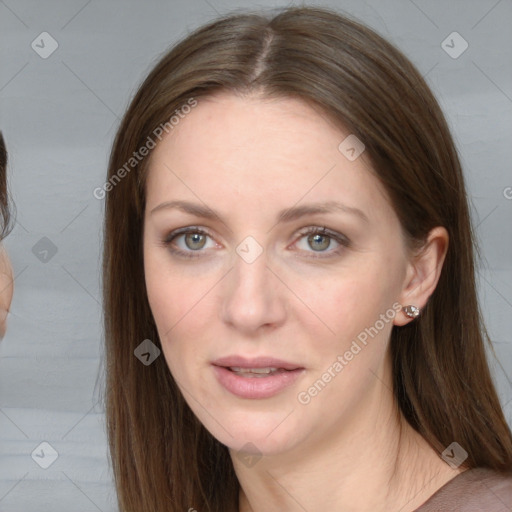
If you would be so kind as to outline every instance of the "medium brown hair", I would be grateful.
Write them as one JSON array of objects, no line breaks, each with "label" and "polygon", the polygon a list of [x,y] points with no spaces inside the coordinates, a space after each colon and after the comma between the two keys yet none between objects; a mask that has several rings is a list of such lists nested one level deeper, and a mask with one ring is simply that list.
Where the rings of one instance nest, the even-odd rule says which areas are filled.
[{"label": "medium brown hair", "polygon": [[[192,97],[198,101],[221,90],[242,94],[260,90],[267,97],[292,97],[308,102],[344,129],[357,136],[366,146],[365,154],[387,192],[409,242],[422,243],[432,228],[443,225],[449,233],[449,246],[439,282],[418,320],[392,330],[390,344],[393,366],[395,398],[407,421],[440,453],[455,440],[469,453],[464,467],[487,467],[504,472],[512,472],[512,437],[495,390],[486,359],[485,344],[490,343],[481,318],[475,285],[474,242],[461,166],[449,129],[439,106],[420,73],[400,51],[366,26],[329,10],[303,7],[285,9],[273,15],[235,13],[198,29],[163,56],[140,87],[127,110],[114,141],[107,178],[111,180],[153,133]],[[189,510],[222,512],[238,510],[238,483],[227,448],[209,434],[187,405],[162,356],[146,367],[134,355],[134,349],[146,338],[161,346],[145,289],[142,246],[147,156],[110,188],[105,203],[103,280],[106,347],[106,409],[109,445],[121,512],[165,512]]]},{"label": "medium brown hair", "polygon": [[0,241],[6,237],[12,229],[12,220],[10,200],[8,189],[7,169],[8,155],[2,132],[0,132]]}]

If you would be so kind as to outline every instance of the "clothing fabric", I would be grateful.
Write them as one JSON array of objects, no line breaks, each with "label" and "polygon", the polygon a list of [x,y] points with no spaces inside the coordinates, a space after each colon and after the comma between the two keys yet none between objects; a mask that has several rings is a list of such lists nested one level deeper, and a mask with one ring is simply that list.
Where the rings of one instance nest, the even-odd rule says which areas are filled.
[{"label": "clothing fabric", "polygon": [[512,474],[507,476],[488,468],[474,468],[459,474],[435,492],[424,504],[417,508],[415,512],[512,512]]}]

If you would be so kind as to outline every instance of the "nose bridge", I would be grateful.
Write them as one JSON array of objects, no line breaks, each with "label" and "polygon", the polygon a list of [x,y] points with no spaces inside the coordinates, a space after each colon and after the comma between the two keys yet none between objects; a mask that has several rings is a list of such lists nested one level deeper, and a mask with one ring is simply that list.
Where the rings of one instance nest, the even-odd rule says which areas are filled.
[{"label": "nose bridge", "polygon": [[267,267],[268,261],[267,254],[259,244],[256,246],[255,240],[246,239],[237,247],[233,262],[233,270],[229,273],[223,297],[223,317],[224,321],[242,330],[253,330],[263,325],[280,323],[284,317],[284,307],[276,281],[272,274]]}]

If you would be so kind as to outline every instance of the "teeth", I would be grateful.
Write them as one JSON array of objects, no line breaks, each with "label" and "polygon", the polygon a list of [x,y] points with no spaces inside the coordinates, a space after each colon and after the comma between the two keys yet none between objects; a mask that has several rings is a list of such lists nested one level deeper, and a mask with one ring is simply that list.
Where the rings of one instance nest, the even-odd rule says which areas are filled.
[{"label": "teeth", "polygon": [[269,374],[278,370],[278,368],[269,367],[265,368],[248,368],[234,367],[230,367],[230,368],[233,372],[242,373],[268,374]]}]

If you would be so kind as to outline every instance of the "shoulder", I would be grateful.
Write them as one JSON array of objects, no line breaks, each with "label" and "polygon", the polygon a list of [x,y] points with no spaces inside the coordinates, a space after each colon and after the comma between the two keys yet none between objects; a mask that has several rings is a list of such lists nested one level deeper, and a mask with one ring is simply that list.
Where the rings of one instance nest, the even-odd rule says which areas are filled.
[{"label": "shoulder", "polygon": [[479,512],[483,510],[487,512],[510,512],[512,508],[512,473],[506,475],[487,468],[474,468],[463,472],[448,482],[430,497],[416,512],[442,512],[446,511],[457,512]]}]

